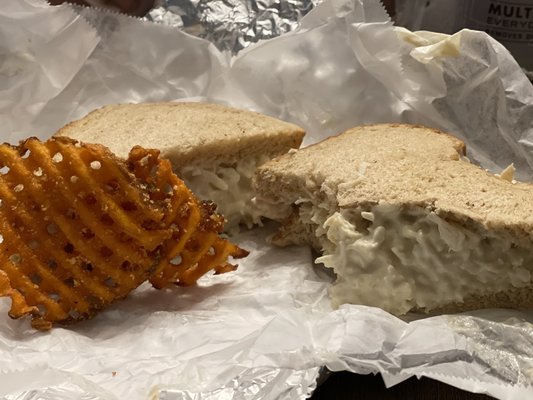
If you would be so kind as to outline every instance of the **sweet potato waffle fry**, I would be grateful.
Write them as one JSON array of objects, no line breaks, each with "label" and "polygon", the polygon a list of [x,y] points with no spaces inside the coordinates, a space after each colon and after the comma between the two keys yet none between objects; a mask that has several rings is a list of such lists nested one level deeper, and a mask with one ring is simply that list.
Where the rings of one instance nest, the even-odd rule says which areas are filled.
[{"label": "sweet potato waffle fry", "polygon": [[114,301],[123,297],[148,279],[157,289],[172,284],[191,285],[209,270],[221,273],[233,270],[237,267],[227,262],[228,257],[241,258],[248,253],[219,236],[223,226],[223,218],[215,212],[215,205],[197,200],[178,177],[173,174],[169,161],[159,158],[159,151],[133,148],[127,161],[119,160],[104,146],[79,143],[67,138],[54,138],[44,142],[31,137],[18,146],[0,145],[0,296],[8,296],[13,300],[9,314],[13,319],[31,314],[33,327],[42,330],[50,329],[56,323],[66,324],[90,318]]}]

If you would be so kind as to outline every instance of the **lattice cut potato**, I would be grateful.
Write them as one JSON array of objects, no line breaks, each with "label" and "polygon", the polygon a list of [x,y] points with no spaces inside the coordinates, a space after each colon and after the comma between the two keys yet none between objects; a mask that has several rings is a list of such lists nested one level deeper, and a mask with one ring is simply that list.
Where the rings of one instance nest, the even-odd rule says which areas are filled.
[{"label": "lattice cut potato", "polygon": [[159,158],[159,151],[134,147],[126,161],[119,159],[101,145],[80,143],[67,138],[52,138],[45,142],[31,137],[16,146],[0,145],[0,296],[9,296],[12,302],[9,314],[13,319],[31,315],[33,328],[48,330],[56,323],[66,324],[90,318],[114,301],[125,297],[147,279],[158,289],[171,284],[191,285],[210,270],[220,273],[234,270],[236,266],[229,263],[227,259],[246,257],[247,252],[219,236],[223,226],[223,217],[216,213],[214,204],[199,201],[173,172],[169,161]]}]

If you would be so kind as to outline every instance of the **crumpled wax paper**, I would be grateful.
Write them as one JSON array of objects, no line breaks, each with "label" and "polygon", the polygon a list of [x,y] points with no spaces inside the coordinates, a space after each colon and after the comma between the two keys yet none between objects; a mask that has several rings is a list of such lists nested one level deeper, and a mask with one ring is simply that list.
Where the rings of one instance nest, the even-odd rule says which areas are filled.
[{"label": "crumpled wax paper", "polygon": [[[468,142],[470,159],[497,173],[513,161],[521,179],[533,179],[533,87],[504,48],[481,32],[463,31],[451,37],[429,33],[413,33],[393,26],[377,0],[325,0],[304,17],[296,31],[250,46],[234,57],[204,40],[168,27],[108,12],[62,6],[52,8],[37,0],[6,0],[0,12],[1,43],[0,136],[11,143],[32,134],[45,139],[65,123],[108,103],[190,99],[215,101],[259,111],[300,124],[307,129],[306,145],[361,123],[400,121],[423,124],[449,131]],[[413,376],[427,376],[470,391],[486,393],[501,399],[525,399],[533,396],[533,312],[489,309],[465,314],[428,317],[411,315],[403,321],[377,308],[348,305],[332,311],[326,292],[331,277],[314,264],[309,248],[274,248],[265,243],[272,225],[242,233],[233,239],[252,252],[235,273],[206,277],[195,287],[156,291],[145,285],[89,322],[44,333],[32,331],[27,320],[9,320],[9,301],[0,299],[0,399],[218,399],[305,399],[314,388],[321,368],[381,374],[388,386]]]}]

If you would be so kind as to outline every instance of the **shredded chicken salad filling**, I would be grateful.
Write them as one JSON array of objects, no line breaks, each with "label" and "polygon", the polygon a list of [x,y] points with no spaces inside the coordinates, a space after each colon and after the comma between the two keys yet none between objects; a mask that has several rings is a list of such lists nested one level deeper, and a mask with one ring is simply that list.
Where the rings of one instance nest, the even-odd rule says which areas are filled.
[{"label": "shredded chicken salad filling", "polygon": [[228,222],[225,226],[227,231],[237,231],[239,224],[243,224],[250,228],[255,224],[260,224],[262,214],[259,208],[252,201],[253,194],[252,183],[252,178],[256,168],[270,159],[266,154],[254,157],[243,159],[234,164],[228,165],[220,164],[208,166],[198,165],[189,165],[181,168],[179,174],[189,188],[200,198],[206,200],[211,200],[218,205],[217,211],[223,215]]}]

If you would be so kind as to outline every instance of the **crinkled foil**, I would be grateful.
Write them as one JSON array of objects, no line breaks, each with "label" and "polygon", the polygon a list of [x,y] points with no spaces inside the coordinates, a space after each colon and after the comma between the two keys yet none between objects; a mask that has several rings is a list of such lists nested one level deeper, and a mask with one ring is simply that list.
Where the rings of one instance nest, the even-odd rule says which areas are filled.
[{"label": "crinkled foil", "polygon": [[227,384],[212,391],[198,392],[169,387],[165,388],[155,388],[150,400],[218,400],[222,399],[257,400],[281,399],[286,400],[300,400],[308,398],[316,386],[319,368],[303,369],[305,370],[262,368],[254,368],[245,371],[237,377],[230,380]]},{"label": "crinkled foil", "polygon": [[529,314],[504,310],[498,311],[494,310],[490,312],[490,317],[486,317],[488,313],[486,310],[472,312],[468,315],[448,316],[449,326],[458,334],[466,338],[467,344],[478,363],[486,367],[486,373],[495,376],[500,380],[512,385],[518,385],[531,386],[533,382],[533,332],[532,328],[533,316]]},{"label": "crinkled foil", "polygon": [[272,38],[295,29],[301,18],[306,15],[320,0],[160,0],[156,3],[156,7],[149,12],[145,19],[180,28],[193,35],[207,39],[213,43],[222,51],[228,51],[235,54],[249,45],[263,39]]}]

